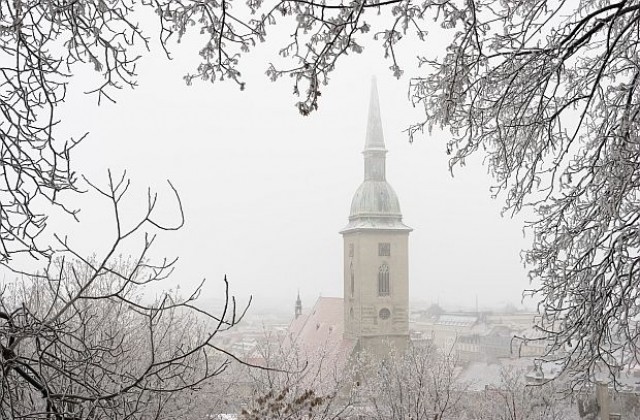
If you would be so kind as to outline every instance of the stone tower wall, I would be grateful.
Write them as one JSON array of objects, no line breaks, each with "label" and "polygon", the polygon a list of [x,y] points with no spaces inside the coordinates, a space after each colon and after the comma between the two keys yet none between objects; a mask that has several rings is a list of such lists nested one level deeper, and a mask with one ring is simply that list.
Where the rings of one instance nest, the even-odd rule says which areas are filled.
[{"label": "stone tower wall", "polygon": [[[344,285],[345,317],[345,336],[352,338],[399,335],[408,337],[408,232],[400,232],[375,230],[370,232],[363,231],[344,234]],[[378,277],[379,267],[385,263],[389,268],[389,284],[390,288],[388,296],[378,296]],[[379,247],[380,243],[389,244],[389,256],[379,255]],[[386,319],[381,314],[382,309],[388,309],[391,315]],[[353,290],[351,279],[353,271]]]}]

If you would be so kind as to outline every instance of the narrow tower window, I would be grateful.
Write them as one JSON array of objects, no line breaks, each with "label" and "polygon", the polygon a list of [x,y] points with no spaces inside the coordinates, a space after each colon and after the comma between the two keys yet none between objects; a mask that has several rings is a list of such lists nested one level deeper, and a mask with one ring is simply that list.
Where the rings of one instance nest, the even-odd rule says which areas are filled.
[{"label": "narrow tower window", "polygon": [[390,256],[390,243],[379,243],[378,246],[378,255],[381,256]]},{"label": "narrow tower window", "polygon": [[354,296],[355,284],[355,278],[353,265],[351,262],[350,267],[350,292],[352,298]]},{"label": "narrow tower window", "polygon": [[389,269],[386,263],[380,266],[378,274],[378,296],[388,296],[390,293]]}]

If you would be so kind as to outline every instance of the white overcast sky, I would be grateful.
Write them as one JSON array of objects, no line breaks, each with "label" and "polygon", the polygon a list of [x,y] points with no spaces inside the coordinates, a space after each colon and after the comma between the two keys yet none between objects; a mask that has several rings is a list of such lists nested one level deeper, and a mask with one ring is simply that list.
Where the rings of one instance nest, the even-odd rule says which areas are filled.
[{"label": "white overcast sky", "polygon": [[[364,54],[349,57],[338,65],[329,85],[324,88],[319,111],[306,118],[297,114],[290,78],[272,84],[263,74],[279,45],[275,39],[243,59],[241,66],[248,87],[243,93],[233,83],[196,83],[188,88],[181,77],[196,65],[198,44],[189,42],[173,46],[174,60],[169,62],[157,47],[139,62],[139,87],[116,92],[117,104],[104,103],[97,108],[95,98],[80,94],[91,86],[83,70],[71,82],[68,100],[63,109],[61,132],[78,135],[87,130],[91,134],[75,152],[75,169],[99,183],[105,181],[107,167],[118,173],[126,168],[134,186],[131,197],[132,208],[145,206],[144,188],[149,185],[161,194],[162,216],[169,222],[175,206],[164,180],[170,179],[181,193],[187,223],[181,231],[161,235],[155,254],[181,257],[174,279],[185,289],[206,277],[213,285],[206,291],[212,296],[226,273],[233,292],[242,300],[253,294],[256,307],[275,305],[291,308],[299,288],[305,307],[310,307],[318,296],[342,296],[342,240],[338,232],[347,222],[351,199],[363,176],[362,150],[364,143],[371,76],[377,75],[387,154],[387,178],[399,196],[405,223],[414,228],[410,238],[410,300],[439,303],[452,307],[474,307],[476,295],[481,308],[508,302],[519,305],[523,289],[528,286],[526,272],[520,260],[520,250],[529,243],[522,233],[523,218],[514,220],[500,217],[501,201],[490,199],[490,180],[479,156],[451,177],[445,147],[449,134],[440,132],[422,135],[411,145],[402,130],[421,118],[420,110],[412,108],[407,96],[409,77],[418,75],[415,56],[434,46],[430,44],[407,42],[401,60],[406,72],[402,80],[393,79],[380,47],[368,46]],[[112,214],[92,196],[83,197],[80,226],[69,222],[63,229],[90,253],[114,233],[106,228]]]}]

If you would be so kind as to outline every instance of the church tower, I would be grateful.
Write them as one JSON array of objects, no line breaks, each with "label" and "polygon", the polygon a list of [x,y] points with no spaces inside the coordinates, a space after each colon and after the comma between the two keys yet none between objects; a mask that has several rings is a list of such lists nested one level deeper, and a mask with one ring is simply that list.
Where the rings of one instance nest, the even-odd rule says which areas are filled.
[{"label": "church tower", "polygon": [[344,241],[344,312],[345,337],[357,340],[357,348],[380,356],[388,353],[390,346],[400,350],[406,348],[409,339],[408,318],[408,237],[412,229],[403,223],[397,195],[386,180],[385,167],[386,151],[383,134],[377,88],[374,78],[372,82],[364,155],[364,180],[356,191],[352,200],[348,225],[341,231]]}]

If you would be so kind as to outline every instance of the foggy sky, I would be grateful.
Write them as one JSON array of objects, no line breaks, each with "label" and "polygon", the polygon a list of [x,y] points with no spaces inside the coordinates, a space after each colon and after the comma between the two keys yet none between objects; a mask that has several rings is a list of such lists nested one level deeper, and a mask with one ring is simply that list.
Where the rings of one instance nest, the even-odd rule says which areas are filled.
[{"label": "foggy sky", "polygon": [[[490,199],[490,180],[479,155],[451,177],[445,147],[449,134],[437,131],[421,136],[411,145],[403,130],[421,118],[421,110],[413,108],[406,98],[409,76],[418,74],[410,45],[404,57],[405,78],[393,79],[379,47],[368,47],[362,55],[347,57],[334,73],[329,86],[323,88],[319,111],[306,118],[297,113],[290,78],[272,84],[263,74],[278,45],[274,42],[243,59],[242,68],[247,87],[242,93],[232,82],[210,84],[199,82],[188,88],[181,77],[197,63],[197,45],[179,45],[174,48],[174,61],[168,61],[157,47],[139,63],[139,87],[115,93],[119,103],[96,106],[96,98],[81,94],[91,86],[91,70],[81,70],[72,82],[60,131],[77,136],[88,130],[90,134],[73,156],[75,169],[96,182],[105,183],[107,167],[117,173],[126,169],[132,181],[131,212],[144,210],[146,186],[160,192],[163,221],[175,221],[175,203],[164,180],[170,179],[181,193],[187,223],[181,231],[160,235],[155,255],[181,258],[173,280],[186,290],[206,277],[210,283],[207,298],[219,293],[220,280],[227,274],[233,292],[242,300],[253,294],[256,306],[292,306],[299,289],[306,309],[320,296],[342,296],[342,240],[338,231],[346,225],[351,199],[363,176],[362,152],[365,137],[371,75],[377,75],[387,154],[387,179],[398,194],[405,223],[415,229],[410,236],[410,300],[439,303],[453,307],[473,307],[477,296],[480,307],[520,302],[522,290],[529,285],[518,253],[529,243],[522,233],[523,219],[500,218],[501,200]],[[71,238],[89,252],[100,248],[101,239],[114,234],[107,228],[111,210],[91,195],[84,195],[77,204],[82,206],[81,224],[58,221]]]}]

